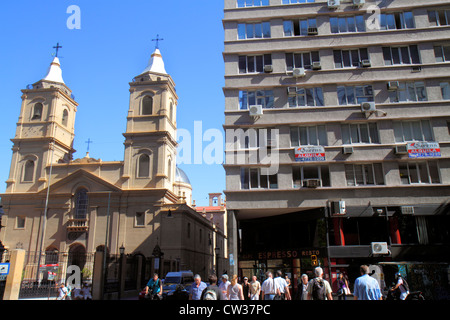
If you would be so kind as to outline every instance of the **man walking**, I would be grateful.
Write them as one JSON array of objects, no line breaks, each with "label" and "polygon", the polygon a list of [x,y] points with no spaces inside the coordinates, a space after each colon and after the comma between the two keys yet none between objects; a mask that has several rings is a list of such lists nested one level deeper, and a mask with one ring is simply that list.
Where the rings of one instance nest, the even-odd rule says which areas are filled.
[{"label": "man walking", "polygon": [[282,274],[281,270],[278,270],[276,274],[278,276],[274,279],[275,285],[275,291],[276,295],[280,296],[282,301],[283,300],[291,300],[291,298],[288,284],[284,278],[282,278]]},{"label": "man walking", "polygon": [[256,276],[252,276],[252,281],[250,284],[250,299],[253,300],[259,300],[259,298],[261,290],[261,285],[259,281],[257,281],[257,277]]},{"label": "man walking", "polygon": [[356,279],[354,285],[354,300],[381,300],[382,296],[378,281],[369,275],[369,267],[366,265],[361,265],[360,270],[361,276]]},{"label": "man walking", "polygon": [[201,281],[201,276],[197,274],[194,277],[194,282],[191,286],[189,294],[189,300],[200,300],[203,290],[207,288],[207,284]]},{"label": "man walking", "polygon": [[323,269],[320,267],[316,267],[314,271],[316,277],[310,281],[307,288],[308,294],[308,300],[333,300],[331,287],[328,281],[323,278]]},{"label": "man walking", "polygon": [[216,275],[213,274],[209,276],[209,280],[210,286],[203,290],[200,300],[225,300],[223,296],[222,291],[217,285],[217,280],[218,280]]},{"label": "man walking", "polygon": [[275,289],[275,283],[273,277],[272,279],[272,274],[271,272],[267,272],[266,275],[266,279],[263,283],[261,288],[262,294],[264,300],[273,300],[274,297],[276,292]]}]

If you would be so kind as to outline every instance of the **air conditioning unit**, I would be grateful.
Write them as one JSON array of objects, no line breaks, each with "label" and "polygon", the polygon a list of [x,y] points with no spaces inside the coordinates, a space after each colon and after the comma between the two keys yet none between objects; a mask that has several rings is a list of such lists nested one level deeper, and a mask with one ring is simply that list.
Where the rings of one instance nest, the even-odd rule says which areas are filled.
[{"label": "air conditioning unit", "polygon": [[293,71],[293,76],[296,77],[303,77],[307,74],[306,73],[304,68],[294,68]]},{"label": "air conditioning unit", "polygon": [[321,67],[321,63],[317,61],[313,62],[312,63],[312,69],[315,70],[319,70],[323,67]]},{"label": "air conditioning unit", "polygon": [[387,89],[390,91],[394,91],[398,89],[399,87],[399,82],[397,81],[389,81],[387,85]]},{"label": "air conditioning unit", "polygon": [[262,105],[251,105],[249,108],[249,115],[252,116],[259,116],[263,114],[263,110]]},{"label": "air conditioning unit", "polygon": [[304,180],[304,187],[311,188],[316,188],[321,186],[321,182],[320,179],[308,179]]},{"label": "air conditioning unit", "polygon": [[361,111],[364,112],[369,112],[371,113],[376,111],[376,107],[374,102],[364,102],[362,103],[361,104]]},{"label": "air conditioning unit", "polygon": [[287,88],[288,96],[292,97],[297,95],[297,88],[295,87],[289,87]]},{"label": "air conditioning unit", "polygon": [[388,246],[386,242],[372,242],[371,245],[372,254],[389,254],[389,251]]},{"label": "air conditioning unit", "polygon": [[332,215],[343,215],[347,214],[345,201],[341,201],[343,200],[339,201],[335,201],[331,202],[331,205]]},{"label": "air conditioning unit", "polygon": [[410,215],[414,214],[414,206],[401,206],[401,213],[405,215]]},{"label": "air conditioning unit", "polygon": [[371,61],[367,59],[365,59],[361,61],[361,67],[371,67]]},{"label": "air conditioning unit", "polygon": [[328,8],[330,9],[334,9],[339,8],[340,4],[340,0],[328,0]]},{"label": "air conditioning unit", "polygon": [[273,66],[271,65],[265,65],[264,67],[264,71],[265,73],[269,73],[273,72]]},{"label": "air conditioning unit", "polygon": [[400,145],[396,145],[395,148],[395,153],[398,154],[408,154],[408,149],[406,144],[402,144]]},{"label": "air conditioning unit", "polygon": [[310,35],[317,35],[318,33],[318,28],[316,27],[309,27],[307,30],[307,34]]},{"label": "air conditioning unit", "polygon": [[343,149],[343,154],[351,154],[355,151],[354,150],[352,146],[344,146]]},{"label": "air conditioning unit", "polygon": [[361,7],[365,4],[365,0],[353,0],[353,3],[355,7]]}]

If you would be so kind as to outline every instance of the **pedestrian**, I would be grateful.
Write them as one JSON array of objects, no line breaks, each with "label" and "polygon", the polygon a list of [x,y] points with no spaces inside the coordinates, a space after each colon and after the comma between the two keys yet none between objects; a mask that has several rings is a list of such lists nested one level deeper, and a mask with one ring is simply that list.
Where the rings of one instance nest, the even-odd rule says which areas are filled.
[{"label": "pedestrian", "polygon": [[323,278],[323,269],[320,267],[315,267],[314,273],[316,277],[309,281],[307,289],[308,293],[308,300],[333,300],[331,287],[328,281]]},{"label": "pedestrian", "polygon": [[242,288],[243,292],[244,300],[250,300],[250,285],[248,281],[248,277],[244,277],[243,280]]},{"label": "pedestrian", "polygon": [[71,296],[72,292],[72,288],[69,283],[68,283],[66,287],[67,291],[67,294],[65,300],[72,300]]},{"label": "pedestrian", "polygon": [[203,291],[200,300],[225,300],[221,290],[217,285],[217,275],[213,274],[209,276],[209,281],[210,285],[205,289]]},{"label": "pedestrian", "polygon": [[149,296],[150,300],[162,300],[162,295],[163,291],[162,286],[162,282],[159,278],[158,274],[154,273],[153,278],[149,280],[145,288],[144,289],[146,297],[149,293]]},{"label": "pedestrian", "polygon": [[307,274],[303,274],[300,279],[298,286],[298,292],[297,294],[298,300],[307,300],[308,298],[308,293],[307,289],[308,285],[308,276]]},{"label": "pedestrian", "polygon": [[201,280],[201,276],[197,274],[194,277],[194,283],[191,285],[189,295],[189,300],[200,300],[203,290],[207,287],[206,283],[202,282]]},{"label": "pedestrian", "polygon": [[400,294],[399,296],[400,300],[405,300],[406,298],[409,294],[409,287],[406,281],[402,276],[401,273],[397,273],[395,276],[397,283],[395,286],[390,289],[391,291],[400,290]]},{"label": "pedestrian", "polygon": [[59,289],[58,290],[58,295],[57,300],[65,300],[67,295],[67,289],[63,282],[60,285]]},{"label": "pedestrian", "polygon": [[275,285],[274,281],[272,277],[272,273],[271,272],[267,272],[266,275],[266,279],[263,283],[261,287],[262,295],[264,300],[273,300],[273,299],[275,295]]},{"label": "pedestrian", "polygon": [[250,284],[250,299],[253,300],[259,300],[259,298],[261,291],[261,285],[259,281],[257,281],[257,277],[256,276],[252,276],[252,281]]},{"label": "pedestrian", "polygon": [[378,281],[370,276],[369,275],[369,267],[366,265],[361,265],[360,270],[361,276],[356,279],[354,285],[354,300],[381,300],[382,296]]},{"label": "pedestrian", "polygon": [[227,274],[223,274],[221,278],[222,280],[219,286],[219,287],[222,291],[223,297],[224,295],[225,300],[228,300],[227,295],[227,290],[230,283],[228,280],[228,276]]},{"label": "pedestrian", "polygon": [[337,279],[338,293],[337,291],[338,300],[346,300],[346,295],[351,295],[347,279],[343,273],[339,273]]},{"label": "pedestrian", "polygon": [[83,287],[81,291],[81,293],[84,301],[85,300],[93,300],[92,298],[91,291],[87,283],[84,283]]},{"label": "pedestrian", "polygon": [[275,284],[275,288],[276,298],[273,299],[282,300],[291,300],[291,298],[288,284],[284,278],[282,278],[282,271],[278,270],[276,274],[277,276],[274,280]]},{"label": "pedestrian", "polygon": [[242,287],[238,282],[238,278],[237,275],[233,275],[231,282],[227,289],[227,294],[228,300],[244,300],[243,292]]}]

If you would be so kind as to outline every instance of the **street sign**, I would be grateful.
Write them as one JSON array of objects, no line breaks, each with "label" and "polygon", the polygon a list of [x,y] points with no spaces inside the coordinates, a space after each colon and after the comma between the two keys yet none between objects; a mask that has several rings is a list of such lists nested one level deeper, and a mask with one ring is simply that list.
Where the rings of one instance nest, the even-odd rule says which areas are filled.
[{"label": "street sign", "polygon": [[7,275],[9,274],[10,264],[8,263],[1,263],[0,266],[0,275]]}]

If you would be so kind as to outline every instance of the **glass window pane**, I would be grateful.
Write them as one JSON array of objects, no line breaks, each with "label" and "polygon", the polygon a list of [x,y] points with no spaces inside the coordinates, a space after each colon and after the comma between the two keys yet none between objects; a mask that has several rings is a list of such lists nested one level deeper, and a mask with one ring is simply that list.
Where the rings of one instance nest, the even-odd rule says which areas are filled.
[{"label": "glass window pane", "polygon": [[300,167],[294,167],[292,168],[293,176],[293,184],[294,188],[300,188],[301,186],[301,172]]},{"label": "glass window pane", "polygon": [[449,100],[450,98],[450,83],[448,82],[444,82],[440,84],[442,96],[442,99],[447,100]]},{"label": "glass window pane", "polygon": [[261,173],[260,178],[260,186],[261,188],[266,189],[268,188],[268,176]]},{"label": "glass window pane", "polygon": [[338,18],[334,17],[331,17],[330,20],[331,33],[337,33],[339,32],[338,23]]},{"label": "glass window pane", "polygon": [[246,73],[247,71],[247,58],[244,56],[239,56],[239,73]]},{"label": "glass window pane", "polygon": [[349,67],[351,66],[351,62],[350,55],[349,51],[345,50],[346,51],[342,51],[343,61],[344,67]]},{"label": "glass window pane", "polygon": [[269,38],[271,37],[270,22],[264,22],[263,25],[263,34],[264,38]]},{"label": "glass window pane", "polygon": [[420,123],[419,121],[414,121],[410,124],[412,125],[413,139],[417,141],[422,141],[423,139]]},{"label": "glass window pane", "polygon": [[299,68],[303,67],[302,54],[294,54],[294,66],[295,68]]},{"label": "glass window pane", "polygon": [[436,13],[433,9],[433,11],[428,11],[428,17],[430,25],[431,26],[437,26],[437,20]]},{"label": "glass window pane", "polygon": [[442,46],[435,46],[434,49],[436,60],[436,62],[444,62],[444,59]]},{"label": "glass window pane", "polygon": [[249,189],[249,174],[248,169],[242,168],[241,169],[241,189]]},{"label": "glass window pane", "polygon": [[443,49],[444,60],[446,61],[450,61],[450,46],[444,46]]},{"label": "glass window pane", "polygon": [[359,143],[361,142],[359,136],[358,129],[358,125],[350,125],[351,139],[352,143]]},{"label": "glass window pane", "polygon": [[345,165],[345,174],[347,182],[347,186],[355,186],[354,173],[354,169],[353,165]]},{"label": "glass window pane", "polygon": [[326,127],[323,125],[319,126],[318,127],[319,145],[323,146],[327,146],[327,136]]},{"label": "glass window pane", "polygon": [[407,164],[399,164],[399,173],[402,185],[403,184],[410,184],[408,169],[408,168]]},{"label": "glass window pane", "polygon": [[382,47],[383,53],[385,65],[392,65],[391,48],[389,47]]},{"label": "glass window pane", "polygon": [[433,183],[440,183],[439,173],[437,161],[429,161],[428,164],[431,181]]},{"label": "glass window pane", "polygon": [[296,127],[292,127],[290,128],[291,146],[293,146],[295,147],[299,146],[299,132],[298,134],[299,129]]},{"label": "glass window pane", "polygon": [[339,50],[334,50],[333,52],[334,56],[335,68],[341,68],[343,67],[341,51]]},{"label": "glass window pane", "polygon": [[439,20],[439,24],[442,26],[447,24],[446,16],[445,15],[445,11],[441,10],[439,10],[438,12],[437,10]]},{"label": "glass window pane", "polygon": [[391,52],[392,56],[392,60],[393,64],[400,64],[400,55],[399,48],[392,48]]},{"label": "glass window pane", "polygon": [[254,30],[255,38],[261,38],[263,37],[262,24],[258,23],[254,25]]},{"label": "glass window pane", "polygon": [[238,24],[238,39],[246,39],[246,25],[244,24]]},{"label": "glass window pane", "polygon": [[302,146],[308,145],[308,139],[307,128],[305,127],[301,127],[299,128],[300,134],[300,142]]},{"label": "glass window pane", "polygon": [[292,23],[291,21],[285,21],[283,22],[284,32],[284,36],[293,36]]},{"label": "glass window pane", "polygon": [[375,184],[380,185],[384,185],[384,175],[382,165],[379,163],[375,164],[373,166],[375,174]]},{"label": "glass window pane", "polygon": [[363,166],[361,165],[354,165],[355,175],[356,185],[364,185],[364,181]]},{"label": "glass window pane", "polygon": [[339,105],[345,105],[347,104],[346,93],[345,87],[341,86],[340,86],[338,87],[337,88],[337,92]]},{"label": "glass window pane", "polygon": [[320,167],[321,173],[321,182],[323,187],[327,187],[330,186],[330,179],[329,170],[328,166],[322,166]]},{"label": "glass window pane", "polygon": [[419,183],[419,178],[417,170],[417,165],[414,163],[408,165],[409,169],[410,182],[413,183]]},{"label": "glass window pane", "polygon": [[416,82],[415,84],[417,97],[418,101],[427,101],[427,97],[426,90],[424,82]]},{"label": "glass window pane", "polygon": [[303,168],[303,178],[304,180],[309,179],[315,179],[319,178],[319,172],[317,167],[306,166],[304,167]]},{"label": "glass window pane", "polygon": [[430,121],[424,120],[421,121],[422,126],[422,130],[425,142],[426,141],[433,141],[432,129],[431,126]]},{"label": "glass window pane", "polygon": [[425,163],[419,163],[418,165],[420,177],[420,182],[423,183],[430,183],[428,173],[427,164]]},{"label": "glass window pane", "polygon": [[246,24],[246,35],[247,39],[255,38],[254,37],[254,25],[252,24]]},{"label": "glass window pane", "polygon": [[251,56],[247,57],[247,69],[249,73],[254,72],[255,72],[255,57]]},{"label": "glass window pane", "polygon": [[365,32],[365,27],[366,27],[365,23],[364,16],[359,15],[357,16],[356,17],[356,27],[358,32]]},{"label": "glass window pane", "polygon": [[312,145],[318,145],[317,130],[318,129],[314,126],[315,127],[310,127],[308,128],[309,136],[309,144]]},{"label": "glass window pane", "polygon": [[338,18],[339,30],[339,32],[348,32],[347,23],[346,18]]},{"label": "glass window pane", "polygon": [[408,48],[410,48],[411,62],[414,64],[420,64],[420,60],[419,53],[417,45],[412,45]]},{"label": "glass window pane", "polygon": [[258,169],[250,169],[250,188],[257,188],[259,187],[258,182]]},{"label": "glass window pane", "polygon": [[411,122],[406,122],[408,123],[403,123],[403,131],[404,141],[413,141],[412,129],[412,125]]},{"label": "glass window pane", "polygon": [[313,90],[312,88],[309,88],[305,89],[306,94],[306,98],[307,106],[314,106],[315,101],[314,100]]},{"label": "glass window pane", "polygon": [[394,122],[394,128],[395,142],[403,142],[403,134],[402,123],[400,122]]},{"label": "glass window pane", "polygon": [[308,27],[308,21],[306,20],[300,20],[300,35],[307,35],[308,31],[307,33]]},{"label": "glass window pane", "polygon": [[366,185],[374,185],[375,183],[373,169],[372,165],[363,165],[364,174],[365,182]]},{"label": "glass window pane", "polygon": [[361,142],[364,143],[370,143],[368,128],[369,127],[365,124],[361,124],[360,126],[360,130]]},{"label": "glass window pane", "polygon": [[248,98],[248,105],[256,105],[256,99],[255,92],[251,91],[249,92],[247,92]]},{"label": "glass window pane", "polygon": [[264,67],[263,56],[257,56],[255,57],[256,61],[255,60],[256,64],[256,72],[262,72],[264,71]]},{"label": "glass window pane", "polygon": [[278,187],[278,185],[277,174],[273,174],[275,175],[270,175],[269,178],[270,189],[277,189]]},{"label": "glass window pane", "polygon": [[392,29],[396,29],[395,16],[394,14],[388,14],[386,15],[387,29],[392,30]]},{"label": "glass window pane", "polygon": [[401,59],[403,64],[410,64],[409,48],[407,47],[401,47]]},{"label": "glass window pane", "polygon": [[323,92],[322,88],[315,88],[315,105],[318,106],[324,106],[324,101]]},{"label": "glass window pane", "polygon": [[369,125],[370,137],[371,143],[379,143],[378,131],[376,123],[370,123]]},{"label": "glass window pane", "polygon": [[408,83],[406,84],[407,88],[407,96],[408,101],[416,101],[417,99],[415,90],[414,85],[414,83]]},{"label": "glass window pane", "polygon": [[412,12],[404,12],[404,14],[403,15],[406,27],[407,28],[414,28],[414,17]]},{"label": "glass window pane", "polygon": [[342,131],[342,138],[343,144],[351,144],[350,133],[350,126],[348,125],[342,125],[341,129]]},{"label": "glass window pane", "polygon": [[354,17],[349,17],[347,18],[348,30],[350,32],[356,32],[356,28],[355,19]]},{"label": "glass window pane", "polygon": [[304,53],[303,56],[303,65],[305,69],[311,69],[311,61],[310,54],[308,53]]}]

